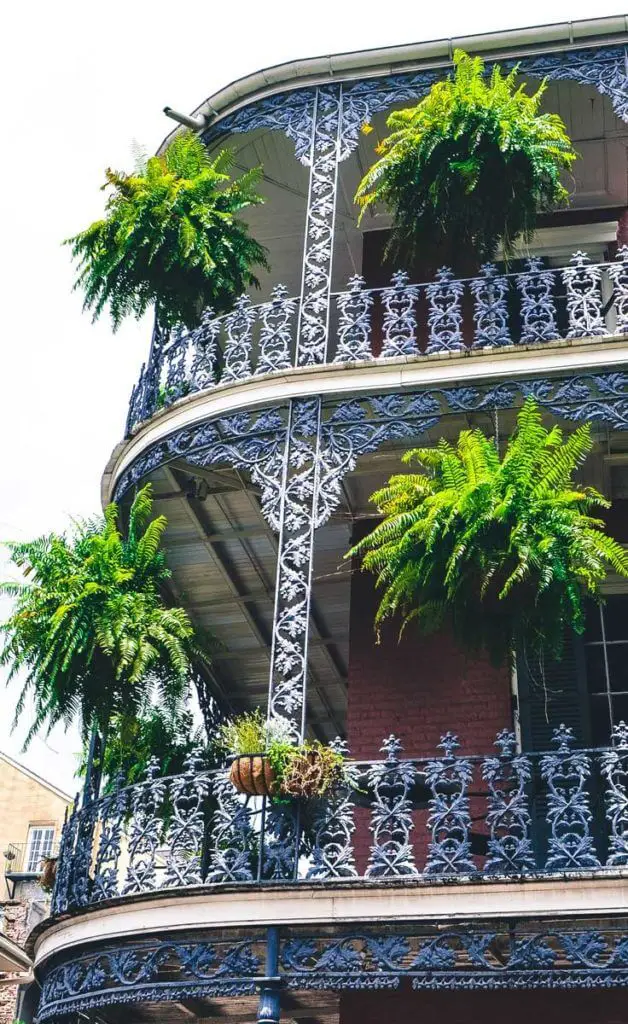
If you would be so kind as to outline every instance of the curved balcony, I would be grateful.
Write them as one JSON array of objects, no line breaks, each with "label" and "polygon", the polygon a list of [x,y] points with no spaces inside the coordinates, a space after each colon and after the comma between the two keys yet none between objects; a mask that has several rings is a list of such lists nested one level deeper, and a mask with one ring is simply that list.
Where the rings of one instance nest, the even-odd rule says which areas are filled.
[{"label": "curved balcony", "polygon": [[[558,985],[580,984],[587,970],[624,966],[624,938],[615,920],[625,909],[628,872],[628,728],[622,723],[615,731],[611,749],[577,750],[571,728],[554,729],[552,752],[519,754],[513,733],[500,732],[493,756],[460,755],[457,737],[446,733],[434,758],[403,759],[399,742],[392,736],[383,742],[384,760],[348,763],[349,785],[310,803],[278,803],[237,795],[223,769],[207,771],[193,755],[184,774],[162,779],[152,769],[144,782],[113,791],[73,811],[65,825],[50,922],[39,928],[35,943],[37,968],[44,981],[39,1021],[80,1008],[169,997],[168,985],[206,995],[253,993],[263,982],[263,928],[281,929],[280,955],[274,971],[283,986],[296,989],[394,987],[406,976],[418,987],[431,987],[445,973],[454,987],[485,987],[497,971],[508,988],[517,974],[530,978],[542,963]],[[516,922],[521,945],[500,953],[500,934]],[[581,920],[573,934],[550,923],[570,917]],[[395,928],[384,942],[372,933],[374,922]],[[469,960],[469,943],[474,935],[482,950]],[[586,917],[597,920],[594,946],[587,928]]]},{"label": "curved balcony", "polygon": [[[628,248],[622,245],[627,220],[625,23],[601,26],[539,31],[486,41],[487,60],[516,61],[530,78],[550,77],[545,109],[560,111],[581,154],[571,211],[550,216],[516,264],[480,267],[475,277],[457,278],[448,270],[388,274],[382,254],[390,220],[381,213],[358,226],[351,200],[390,110],[420,98],[449,66],[450,45],[438,43],[279,68],[229,87],[196,110],[194,123],[210,149],[237,140],[237,167],[264,166],[265,205],[250,211],[250,231],[269,249],[272,274],[262,275],[259,304],[245,294],[224,317],[206,310],[197,330],[154,334],[148,361],[131,396],[125,441],[116,450],[103,480],[103,500],[126,500],[131,489],[147,480],[153,484],[156,511],[165,515],[173,597],[222,642],[211,667],[213,693],[235,712],[261,704],[321,741],[346,734],[359,757],[371,758],[383,733],[402,735],[409,759],[390,735],[379,759],[347,762],[353,783],[315,801],[287,804],[237,796],[223,770],[208,770],[192,758],[184,774],[163,780],[153,771],[145,781],[74,808],[65,829],[51,920],[33,937],[44,1021],[94,1009],[105,1022],[208,1019],[249,1020],[259,992],[258,1020],[278,1024],[280,1013],[319,1024],[363,1018],[339,1007],[339,992],[391,989],[602,988],[628,984],[625,913],[628,870],[628,732],[617,725],[608,748],[578,749],[568,728],[557,729],[551,751],[544,750],[548,720],[571,723],[590,748],[608,739],[592,733],[587,686],[575,649],[547,684],[452,657],[447,635],[428,648],[372,644],[373,594],[342,557],[373,515],[368,495],[396,470],[402,449],[457,436],[469,423],[508,436],[523,398],[532,393],[549,419],[596,424],[590,477],[605,488],[615,470],[622,489],[628,401]],[[467,748],[448,732],[431,757],[441,727],[474,737]],[[515,704],[522,743],[512,739]],[[495,755],[486,752],[499,729]]]},{"label": "curved balcony", "polygon": [[[241,296],[231,313],[215,318],[207,309],[197,330],[154,334],[150,356],[131,395],[126,434],[131,435],[142,422],[186,396],[269,374],[285,374],[300,367],[354,365],[375,361],[378,366],[401,357],[421,359],[448,354],[463,357],[492,350],[517,351],[522,347],[542,348],[553,341],[623,339],[628,332],[628,246],[622,246],[614,263],[591,263],[585,253],[577,252],[567,267],[549,270],[539,258],[529,258],[523,272],[503,274],[489,263],[476,278],[457,279],[444,267],[432,282],[409,284],[406,272],[396,272],[389,287],[369,289],[357,274],[350,280],[348,290],[329,296],[329,344],[322,359],[299,347],[298,339],[316,331],[309,308],[303,310],[299,298],[288,297],[285,285],[275,285],[270,301],[253,306],[248,296]],[[350,390],[354,383],[345,379],[344,386]]]}]

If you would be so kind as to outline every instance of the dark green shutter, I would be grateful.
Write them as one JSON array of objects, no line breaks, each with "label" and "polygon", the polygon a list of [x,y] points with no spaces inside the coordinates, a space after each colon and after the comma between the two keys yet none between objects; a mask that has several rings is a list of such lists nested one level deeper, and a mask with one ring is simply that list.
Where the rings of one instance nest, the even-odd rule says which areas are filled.
[{"label": "dark green shutter", "polygon": [[525,657],[520,653],[517,659],[517,675],[522,746],[524,751],[541,751],[553,749],[551,742],[552,730],[562,724],[572,727],[578,748],[590,746],[590,725],[582,638],[570,632],[566,637],[563,658],[558,662],[546,660],[544,672],[544,685],[540,669],[533,663],[531,670]]},{"label": "dark green shutter", "polygon": [[[522,746],[524,753],[556,749],[551,742],[552,730],[562,724],[572,727],[578,748],[590,746],[590,725],[582,638],[570,632],[566,637],[563,657],[560,662],[546,660],[544,671],[544,686],[540,671],[535,664],[530,666],[521,652],[517,658],[517,678]],[[532,782],[530,788],[532,823],[532,837],[538,866],[544,865],[547,850],[547,837],[548,833],[546,788],[538,769],[538,759],[535,759]]]}]

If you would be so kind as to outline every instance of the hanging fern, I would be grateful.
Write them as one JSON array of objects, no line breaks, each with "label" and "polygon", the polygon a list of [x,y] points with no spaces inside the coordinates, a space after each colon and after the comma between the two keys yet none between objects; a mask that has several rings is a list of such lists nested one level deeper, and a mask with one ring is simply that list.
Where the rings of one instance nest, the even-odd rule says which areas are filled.
[{"label": "hanging fern", "polygon": [[202,142],[189,131],[176,136],[162,156],[152,157],[135,175],[106,170],[106,188],[112,188],[104,218],[66,241],[79,267],[75,287],[84,290],[84,308],[92,310],[96,320],[108,304],[115,331],[126,316],[140,317],[154,303],[159,324],[163,329],[181,323],[191,327],[198,323],[203,308],[210,305],[216,313],[225,312],[248,286],[259,286],[253,271],[254,266],[268,267],[265,249],[250,236],[247,225],[237,217],[246,208],[264,202],[255,188],[262,174],[258,167],[233,180],[230,175],[234,157],[227,149],[211,160]]},{"label": "hanging fern", "polygon": [[71,535],[53,534],[27,542],[8,544],[12,562],[21,570],[27,582],[0,585],[0,591],[15,598],[14,611],[0,627],[5,639],[0,664],[10,666],[9,680],[17,674],[25,680],[15,719],[20,715],[29,696],[34,702],[34,717],[27,741],[42,727],[52,728],[57,722],[70,723],[78,719],[84,738],[95,726],[105,733],[112,716],[133,719],[144,706],[149,695],[171,711],[186,691],[193,659],[207,660],[184,608],[165,606],[159,589],[170,576],[160,544],[167,520],[162,516],[149,520],[152,508],[151,488],[149,484],[140,490],[131,507],[126,538],[121,535],[117,505],[109,504],[102,518],[76,523]]},{"label": "hanging fern", "polygon": [[595,508],[608,508],[610,503],[595,489],[574,484],[573,475],[593,447],[588,423],[564,438],[560,427],[545,428],[535,401],[528,397],[518,416],[517,427],[501,459],[493,442],[477,429],[462,431],[455,447],[442,439],[435,448],[418,448],[402,456],[405,463],[419,462],[426,473],[393,476],[385,487],[371,496],[384,520],[348,554],[363,556],[363,568],[374,572],[383,594],[376,616],[376,625],[399,613],[404,627],[412,621],[427,632],[450,622],[459,641],[472,648],[485,648],[497,664],[506,659],[516,643],[523,640],[535,651],[545,650],[560,658],[565,626],[581,633],[584,627],[584,597],[599,598],[599,587],[609,568],[628,577],[628,553],[604,532],[603,521],[590,515]]},{"label": "hanging fern", "polygon": [[486,80],[483,61],[459,50],[454,55],[454,75],[434,85],[427,96],[414,107],[392,112],[386,123],[392,131],[376,149],[381,156],[368,171],[359,186],[355,199],[363,213],[377,204],[386,205],[394,216],[389,254],[411,259],[433,247],[446,248],[445,258],[455,264],[458,255],[470,249],[482,259],[493,259],[500,242],[508,257],[519,238],[531,239],[539,213],[563,204],[569,196],[560,179],[561,172],[569,170],[576,157],[562,120],[555,114],[539,114],[545,81],[533,95],[527,95],[523,85],[517,85],[517,67],[505,75],[497,65]]}]

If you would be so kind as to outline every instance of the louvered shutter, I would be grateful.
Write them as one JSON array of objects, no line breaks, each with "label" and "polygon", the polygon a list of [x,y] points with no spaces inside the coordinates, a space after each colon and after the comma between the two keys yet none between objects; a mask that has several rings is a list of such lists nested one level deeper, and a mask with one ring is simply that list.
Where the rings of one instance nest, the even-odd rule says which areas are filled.
[{"label": "louvered shutter", "polygon": [[544,670],[544,682],[540,671],[535,664],[531,669],[526,658],[520,653],[517,659],[517,676],[523,751],[541,751],[553,749],[551,742],[552,730],[562,724],[572,727],[578,746],[590,746],[590,723],[584,661],[584,651],[582,637],[570,632],[566,637],[563,658],[559,662],[546,660]]},{"label": "louvered shutter", "polygon": [[[570,632],[566,637],[563,658],[558,662],[546,659],[544,670],[544,681],[536,665],[530,666],[525,656],[520,652],[517,658],[517,678],[522,744],[523,750],[536,752],[556,749],[551,742],[552,730],[562,724],[572,727],[578,748],[590,745],[590,723],[582,638]],[[536,761],[530,790],[532,819],[532,835],[537,863],[540,867],[545,863],[548,831],[545,783],[541,780]]]}]

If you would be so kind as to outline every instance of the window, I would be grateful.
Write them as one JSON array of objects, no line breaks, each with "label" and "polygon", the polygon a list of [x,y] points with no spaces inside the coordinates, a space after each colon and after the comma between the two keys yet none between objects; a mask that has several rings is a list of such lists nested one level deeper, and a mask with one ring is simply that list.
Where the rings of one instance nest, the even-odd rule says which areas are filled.
[{"label": "window", "polygon": [[42,869],[42,858],[51,855],[52,851],[55,831],[53,826],[47,826],[43,827],[30,827],[29,832],[27,850],[24,868],[25,872],[31,873],[40,872]]},{"label": "window", "polygon": [[591,605],[588,611],[584,643],[587,685],[590,709],[591,735],[593,746],[609,746],[612,726],[623,720],[628,723],[628,594],[607,596],[604,606]]}]

